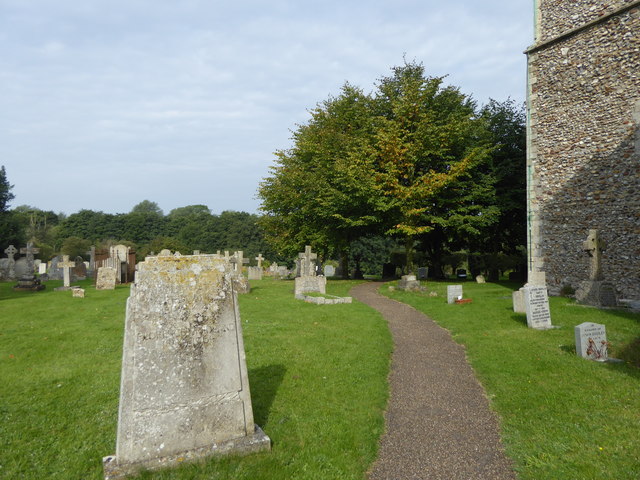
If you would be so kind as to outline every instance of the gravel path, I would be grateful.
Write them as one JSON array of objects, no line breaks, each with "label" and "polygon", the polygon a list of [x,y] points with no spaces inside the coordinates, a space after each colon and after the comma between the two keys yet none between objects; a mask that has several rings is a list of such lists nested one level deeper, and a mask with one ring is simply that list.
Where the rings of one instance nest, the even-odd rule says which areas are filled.
[{"label": "gravel path", "polygon": [[504,456],[500,442],[497,416],[490,409],[485,393],[466,360],[464,349],[453,341],[449,333],[423,314],[405,304],[387,298],[376,293],[382,283],[364,283],[353,288],[350,293],[356,299],[380,311],[389,324],[394,342],[390,378],[391,395],[385,416],[386,432],[381,436],[379,455],[369,471],[369,480],[394,479],[444,479],[448,480],[467,479],[516,479],[510,460]]}]

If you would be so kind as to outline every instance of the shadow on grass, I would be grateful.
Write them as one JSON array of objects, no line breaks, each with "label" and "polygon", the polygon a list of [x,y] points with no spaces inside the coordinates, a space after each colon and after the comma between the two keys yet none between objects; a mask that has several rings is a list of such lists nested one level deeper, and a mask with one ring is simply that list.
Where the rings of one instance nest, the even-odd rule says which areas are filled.
[{"label": "shadow on grass", "polygon": [[286,370],[285,365],[277,364],[257,368],[249,369],[249,378],[254,416],[255,423],[263,427],[268,422],[270,411],[278,389],[283,381]]},{"label": "shadow on grass", "polygon": [[527,319],[526,314],[511,313],[511,317],[514,322],[519,323],[526,326],[527,324]]}]

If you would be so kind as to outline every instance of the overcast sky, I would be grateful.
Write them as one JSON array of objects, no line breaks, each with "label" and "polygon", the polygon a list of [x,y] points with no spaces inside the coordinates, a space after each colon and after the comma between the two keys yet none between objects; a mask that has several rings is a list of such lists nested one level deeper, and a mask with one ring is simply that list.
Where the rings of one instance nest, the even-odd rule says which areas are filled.
[{"label": "overcast sky", "polygon": [[273,151],[290,147],[291,129],[309,119],[308,110],[339,90],[346,81],[371,93],[377,80],[405,58],[423,63],[429,76],[448,76],[444,83],[456,86],[482,104],[491,99],[524,101],[526,89],[526,58],[522,51],[533,42],[533,0],[327,0],[323,1],[291,0],[75,0],[0,0],[0,165],[4,165],[15,196],[11,208],[24,204],[68,214],[84,209],[124,214],[144,199],[155,201],[167,214],[173,208],[204,203],[216,214],[226,210],[256,212],[260,204],[255,191],[274,161]]}]

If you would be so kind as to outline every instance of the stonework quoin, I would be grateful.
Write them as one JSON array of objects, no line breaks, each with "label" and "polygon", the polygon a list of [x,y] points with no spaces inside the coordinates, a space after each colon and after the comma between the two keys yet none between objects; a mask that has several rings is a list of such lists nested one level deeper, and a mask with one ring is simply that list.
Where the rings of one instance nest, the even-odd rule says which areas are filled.
[{"label": "stonework quoin", "polygon": [[529,114],[527,147],[529,270],[546,271],[549,293],[558,294],[565,285],[576,289],[581,282],[589,280],[592,258],[583,253],[584,232],[596,228],[609,247],[600,257],[600,272],[614,285],[623,298],[640,300],[640,254],[640,231],[638,213],[640,209],[640,173],[640,74],[639,36],[640,28],[640,2],[636,0],[578,0],[572,1],[538,0],[534,43],[528,50],[528,106]]},{"label": "stonework quoin", "polygon": [[127,305],[116,451],[115,457],[105,457],[105,477],[111,479],[142,468],[155,469],[220,453],[246,453],[270,448],[270,441],[254,424],[238,305],[228,264],[224,259],[203,255],[148,257],[140,263]]}]

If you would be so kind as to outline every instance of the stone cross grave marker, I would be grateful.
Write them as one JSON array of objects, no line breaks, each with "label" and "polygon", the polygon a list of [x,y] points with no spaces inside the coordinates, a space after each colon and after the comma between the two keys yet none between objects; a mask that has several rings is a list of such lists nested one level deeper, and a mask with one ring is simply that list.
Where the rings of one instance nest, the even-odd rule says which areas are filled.
[{"label": "stone cross grave marker", "polygon": [[10,280],[15,278],[15,261],[14,257],[15,255],[18,251],[13,245],[9,245],[4,251],[7,255],[8,256],[9,276]]},{"label": "stone cross grave marker", "polygon": [[462,298],[463,294],[463,289],[462,285],[448,285],[447,288],[447,303],[450,304],[454,304],[456,299]]},{"label": "stone cross grave marker", "polygon": [[587,239],[583,243],[583,248],[588,254],[590,258],[590,269],[589,280],[602,280],[603,278],[601,267],[602,252],[606,249],[607,246],[605,241],[599,237],[597,229],[590,229]]},{"label": "stone cross grave marker", "polygon": [[299,253],[300,265],[300,276],[315,276],[315,262],[317,258],[317,254],[311,252],[311,246],[305,246],[305,253]]},{"label": "stone cross grave marker", "polygon": [[538,329],[547,329],[552,328],[547,289],[546,286],[540,286],[530,285],[523,288],[524,303],[527,320],[527,324],[529,328]]},{"label": "stone cross grave marker", "polygon": [[27,264],[27,276],[33,276],[34,272],[34,254],[39,253],[40,249],[38,248],[34,248],[32,242],[28,242],[26,248],[21,248],[19,253],[26,254]]},{"label": "stone cross grave marker", "polygon": [[260,252],[259,254],[255,259],[258,263],[258,268],[262,268],[262,262],[264,259],[264,258]]},{"label": "stone cross grave marker", "polygon": [[76,265],[75,261],[70,261],[68,255],[63,255],[63,261],[58,263],[58,268],[63,268],[63,286],[69,289],[70,285],[70,269],[75,267]]},{"label": "stone cross grave marker", "polygon": [[604,362],[608,357],[608,343],[606,339],[606,330],[605,325],[590,322],[586,322],[574,327],[576,350],[577,355],[587,359]]},{"label": "stone cross grave marker", "polygon": [[93,272],[95,268],[95,256],[96,248],[95,246],[91,246],[90,250],[84,253],[89,256],[89,264],[88,271]]},{"label": "stone cross grave marker", "polygon": [[173,256],[149,257],[139,264],[127,305],[125,327],[116,454],[103,459],[106,480],[120,478],[141,468],[155,469],[200,459],[215,454],[242,454],[270,449],[270,440],[254,423],[237,296],[232,286],[233,279],[226,261],[206,255],[177,257]]}]

